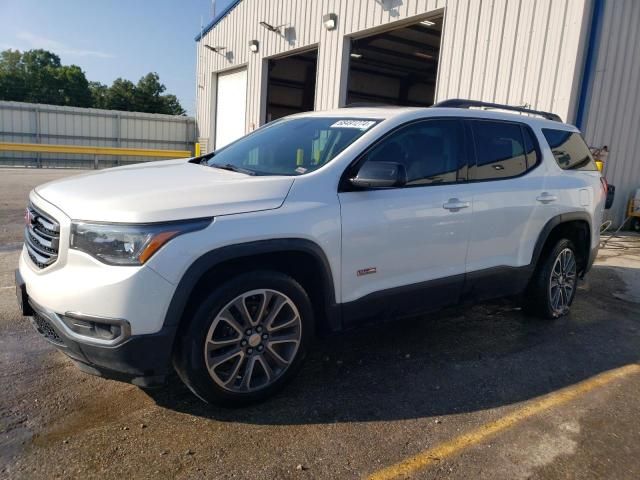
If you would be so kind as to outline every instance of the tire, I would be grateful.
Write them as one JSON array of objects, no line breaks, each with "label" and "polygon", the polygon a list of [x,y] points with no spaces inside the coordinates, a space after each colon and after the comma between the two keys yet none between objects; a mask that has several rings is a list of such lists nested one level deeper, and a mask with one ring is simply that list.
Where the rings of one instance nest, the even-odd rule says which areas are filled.
[{"label": "tire", "polygon": [[635,217],[631,219],[630,226],[630,230],[634,232],[640,232],[640,217]]},{"label": "tire", "polygon": [[[313,310],[309,297],[301,285],[288,275],[272,271],[257,271],[239,275],[220,285],[204,297],[190,320],[180,331],[174,358],[174,366],[182,381],[199,397],[206,402],[227,407],[239,407],[262,401],[279,391],[299,372],[315,331]],[[246,307],[244,316],[239,308]]]},{"label": "tire", "polygon": [[568,314],[577,290],[577,273],[576,248],[569,239],[561,239],[555,245],[539,262],[526,294],[525,308],[527,312],[545,319],[555,319]]}]

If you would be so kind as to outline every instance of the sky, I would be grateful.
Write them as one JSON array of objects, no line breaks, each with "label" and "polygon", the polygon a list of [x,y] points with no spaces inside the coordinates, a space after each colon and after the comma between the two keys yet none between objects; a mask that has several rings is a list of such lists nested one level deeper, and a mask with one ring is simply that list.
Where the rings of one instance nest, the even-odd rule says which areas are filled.
[{"label": "sky", "polygon": [[[24,50],[39,48],[49,50],[59,55],[63,64],[74,64],[80,66],[90,81],[99,81],[109,86],[118,76],[136,82],[149,72],[157,72],[167,88],[166,92],[175,94],[189,115],[195,115],[196,44],[194,38],[200,30],[201,22],[205,25],[212,19],[212,0],[0,0],[0,51],[9,48]],[[214,5],[217,12],[225,8],[232,0],[217,0]]]}]

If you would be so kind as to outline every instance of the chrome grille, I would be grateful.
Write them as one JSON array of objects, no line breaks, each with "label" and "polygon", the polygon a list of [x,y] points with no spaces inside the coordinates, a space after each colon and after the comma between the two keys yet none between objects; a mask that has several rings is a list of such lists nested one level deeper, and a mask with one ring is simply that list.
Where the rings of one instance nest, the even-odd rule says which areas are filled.
[{"label": "chrome grille", "polygon": [[60,233],[59,223],[31,205],[26,208],[25,219],[25,245],[30,258],[37,267],[41,269],[50,266],[57,260],[58,256]]}]

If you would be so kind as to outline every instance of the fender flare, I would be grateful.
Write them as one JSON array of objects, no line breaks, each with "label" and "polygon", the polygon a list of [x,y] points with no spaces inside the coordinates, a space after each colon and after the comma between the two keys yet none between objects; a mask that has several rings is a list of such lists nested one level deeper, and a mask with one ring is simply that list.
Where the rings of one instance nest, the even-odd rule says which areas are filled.
[{"label": "fender flare", "polygon": [[[590,215],[586,212],[582,211],[580,212],[571,212],[560,214],[551,218],[544,226],[539,235],[534,248],[530,266],[534,270],[538,262],[543,248],[552,230],[559,225],[573,221],[584,221],[588,224],[590,238],[592,234],[592,224]],[[591,245],[589,243],[588,247],[591,256]],[[587,259],[589,265],[591,263],[591,259]]]},{"label": "fender flare", "polygon": [[324,299],[330,330],[339,330],[341,326],[341,320],[336,303],[335,290],[331,268],[323,249],[313,241],[297,238],[283,238],[249,242],[225,246],[208,252],[196,259],[184,273],[175,290],[165,316],[164,327],[170,327],[177,326],[181,320],[189,299],[198,283],[207,272],[224,262],[262,254],[292,252],[311,254],[322,267],[318,273],[322,279],[325,294]]}]

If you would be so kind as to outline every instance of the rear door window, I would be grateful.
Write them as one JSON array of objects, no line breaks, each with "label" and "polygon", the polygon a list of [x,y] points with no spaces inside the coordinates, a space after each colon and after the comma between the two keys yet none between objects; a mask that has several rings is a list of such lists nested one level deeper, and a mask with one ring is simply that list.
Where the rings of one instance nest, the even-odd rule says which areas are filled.
[{"label": "rear door window", "polygon": [[579,133],[562,130],[550,129],[541,129],[553,153],[555,159],[560,168],[567,170],[597,171],[597,167],[589,149],[582,137]]},{"label": "rear door window", "polygon": [[[514,177],[527,172],[527,151],[525,147],[525,141],[521,125],[516,123],[497,121],[474,120],[470,122],[473,132],[476,155],[476,165],[470,169],[469,178],[475,180],[488,180]],[[530,148],[535,152],[532,142]],[[535,162],[535,156],[530,160]]]}]

